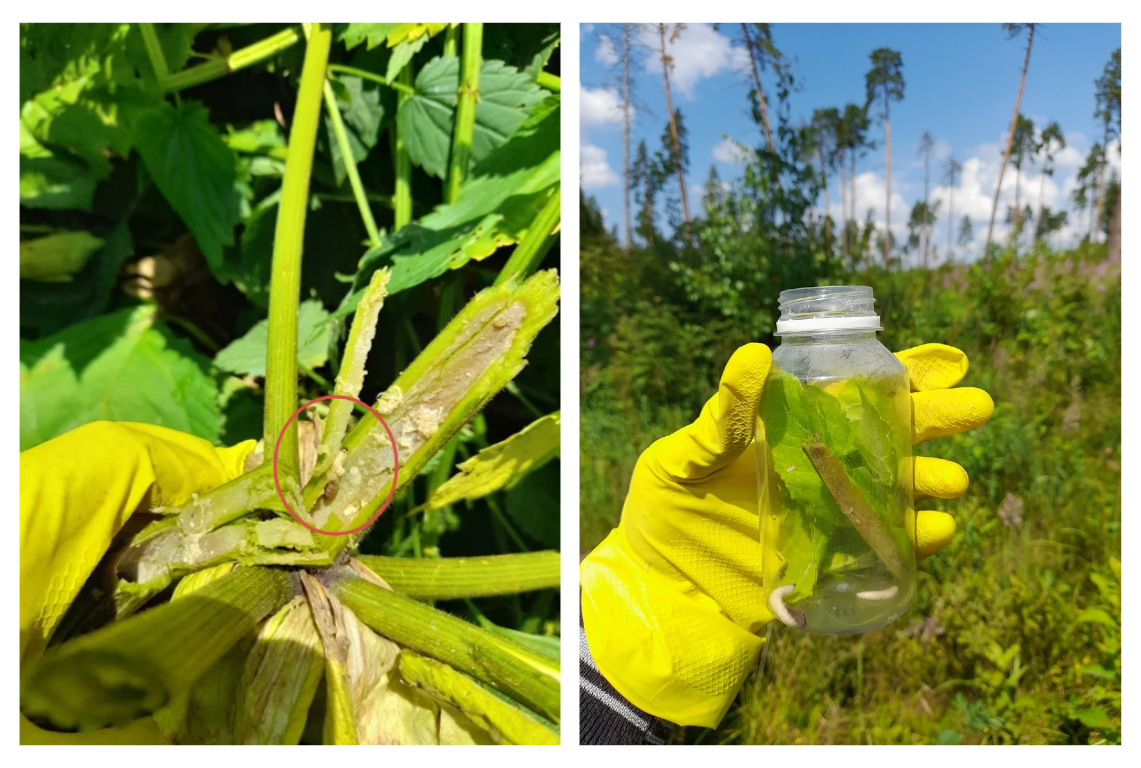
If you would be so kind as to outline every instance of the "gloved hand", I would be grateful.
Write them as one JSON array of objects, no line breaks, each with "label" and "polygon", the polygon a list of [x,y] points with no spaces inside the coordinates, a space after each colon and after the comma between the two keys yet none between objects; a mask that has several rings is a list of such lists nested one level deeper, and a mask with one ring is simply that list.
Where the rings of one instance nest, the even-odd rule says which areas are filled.
[{"label": "gloved hand", "polygon": [[[756,468],[752,446],[760,398],[772,361],[771,351],[762,344],[749,344],[737,350],[726,366],[719,389],[692,424],[654,443],[641,455],[632,476],[620,524],[580,565],[582,617],[590,651],[600,672],[628,701],[649,714],[683,725],[717,727],[751,668],[764,641],[755,634],[771,619],[762,591]],[[962,432],[990,420],[994,405],[988,393],[974,388],[951,389],[967,372],[968,360],[961,351],[944,345],[928,344],[897,354],[909,371],[912,394],[914,443]],[[917,456],[914,460],[914,498],[953,498],[965,492],[969,481],[965,470],[954,462]],[[924,557],[948,543],[956,528],[953,518],[939,511],[920,511],[916,520],[917,553]]]},{"label": "gloved hand", "polygon": [[[93,422],[20,454],[20,636],[21,670],[39,657],[64,614],[122,526],[136,510],[185,502],[193,494],[217,487],[242,473],[246,457],[254,450],[255,441],[247,441],[230,448],[217,448],[203,439],[161,427],[131,423]],[[147,717],[125,726],[84,734],[62,734],[42,730],[21,715],[21,743],[163,743],[153,720]]]}]

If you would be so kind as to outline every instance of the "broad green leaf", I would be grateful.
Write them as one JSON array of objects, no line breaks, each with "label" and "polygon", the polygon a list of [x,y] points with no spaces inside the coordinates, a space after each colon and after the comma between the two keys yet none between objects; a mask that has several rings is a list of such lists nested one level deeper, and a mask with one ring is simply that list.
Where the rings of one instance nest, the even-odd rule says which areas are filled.
[{"label": "broad green leaf", "polygon": [[[266,349],[268,342],[268,321],[264,320],[258,323],[244,336],[236,340],[220,351],[213,362],[218,369],[236,374],[265,377]],[[301,303],[298,316],[298,364],[308,368],[318,368],[326,363],[328,350],[328,314],[319,301],[309,300]]]},{"label": "broad green leaf", "polygon": [[88,260],[82,270],[69,282],[21,282],[20,320],[21,334],[39,336],[54,333],[71,324],[97,316],[105,310],[118,283],[120,267],[134,252],[130,231],[125,219],[108,234],[103,247]]},{"label": "broad green leaf", "polygon": [[111,82],[122,84],[135,81],[133,62],[128,55],[128,40],[131,25],[118,23],[34,23],[20,25],[20,102],[24,103],[35,96],[83,79],[89,79],[93,85]]},{"label": "broad green leaf", "polygon": [[559,506],[559,490],[560,479],[558,462],[550,462],[540,469],[527,475],[507,492],[506,511],[513,524],[541,546],[549,548],[558,548],[560,541]]},{"label": "broad green leaf", "polygon": [[280,126],[275,120],[259,120],[248,124],[239,130],[230,126],[224,140],[231,149],[236,152],[251,154],[264,154],[280,159],[284,159],[286,155],[286,142]]},{"label": "broad green leaf", "polygon": [[[418,74],[415,81],[416,95],[409,98],[400,108],[397,119],[399,129],[413,161],[428,173],[442,179],[446,174],[453,134],[459,82],[460,61],[454,55],[432,59]],[[527,117],[531,108],[543,100],[547,93],[535,84],[534,78],[500,61],[484,61],[481,68],[471,156],[472,163],[476,164],[508,139]]]},{"label": "broad green leaf", "polygon": [[[338,106],[341,112],[353,158],[358,163],[364,160],[377,141],[384,114],[379,91],[380,86],[374,83],[367,83],[356,76],[343,76],[338,79],[338,86],[334,88]],[[339,145],[334,134],[331,119],[325,119],[330,151],[333,160],[336,183],[341,186],[345,178],[345,166]]]},{"label": "broad green leaf", "polygon": [[85,231],[62,232],[20,243],[20,278],[50,282],[71,281],[74,275],[82,269],[90,257],[104,246],[104,241]]},{"label": "broad green leaf", "polygon": [[423,36],[416,39],[403,40],[392,49],[386,70],[386,79],[393,83],[404,68],[429,40],[428,36]]},{"label": "broad green leaf", "polygon": [[502,246],[518,242],[560,182],[560,112],[558,98],[551,97],[539,105],[511,139],[475,167],[454,204],[437,208],[434,212],[386,237],[380,246],[364,254],[352,291],[334,315],[345,316],[351,313],[376,268],[392,265],[393,275],[388,289],[391,295],[493,253]]},{"label": "broad green leaf", "polygon": [[97,420],[130,421],[161,425],[217,441],[219,425],[216,384],[206,371],[206,361],[156,323],[156,311],[152,306],[119,311],[71,327],[58,334],[36,342],[20,341],[20,450],[24,450],[84,424]]},{"label": "broad green leaf", "polygon": [[31,208],[65,209],[72,208],[86,210],[90,208],[98,178],[81,159],[62,154],[58,155],[43,147],[21,121],[20,133],[20,205]]},{"label": "broad green leaf", "polygon": [[507,439],[482,450],[475,456],[459,465],[460,472],[433,491],[427,505],[427,509],[438,509],[463,500],[472,500],[486,496],[494,492],[514,487],[529,473],[538,469],[560,454],[560,413],[556,412],[541,418]]},{"label": "broad green leaf", "polygon": [[138,151],[158,188],[192,233],[211,268],[217,274],[223,272],[223,248],[234,243],[234,228],[240,219],[238,194],[235,189],[236,160],[233,152],[222,139],[216,128],[210,124],[207,110],[200,103],[183,101],[177,107],[164,102],[142,112],[135,123]]}]

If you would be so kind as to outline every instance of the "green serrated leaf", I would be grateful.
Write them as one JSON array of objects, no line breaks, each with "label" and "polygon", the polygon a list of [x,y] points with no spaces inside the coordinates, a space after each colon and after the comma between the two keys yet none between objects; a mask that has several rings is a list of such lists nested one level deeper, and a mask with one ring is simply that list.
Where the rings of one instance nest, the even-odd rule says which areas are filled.
[{"label": "green serrated leaf", "polygon": [[157,321],[153,306],[118,311],[71,327],[58,334],[36,342],[20,341],[20,450],[24,450],[77,427],[96,420],[129,421],[155,424],[187,432],[215,442],[218,438],[219,422],[216,385],[207,372],[207,364],[187,343],[170,335]]},{"label": "green serrated leaf", "polygon": [[[266,348],[268,341],[268,322],[264,320],[256,324],[247,334],[221,350],[213,362],[218,369],[240,375],[265,376]],[[328,313],[319,301],[309,300],[301,303],[298,316],[298,364],[308,368],[317,368],[327,363],[328,345]]]},{"label": "green serrated leaf", "polygon": [[424,46],[429,40],[429,36],[423,36],[416,39],[408,39],[401,42],[392,49],[386,71],[386,79],[390,82],[394,82],[401,71]]},{"label": "green serrated leaf", "polygon": [[210,123],[207,109],[199,103],[184,101],[175,106],[164,102],[142,111],[135,122],[137,149],[158,188],[192,233],[211,268],[219,278],[223,279],[223,248],[234,243],[234,227],[240,222],[239,199],[235,188],[236,174],[236,158],[215,127]]},{"label": "green serrated leaf", "polygon": [[[459,59],[453,56],[435,58],[427,63],[416,77],[416,93],[401,106],[397,117],[398,125],[413,162],[420,166],[428,173],[442,179],[446,176],[454,125],[459,83]],[[492,150],[506,142],[528,115],[531,108],[543,100],[547,93],[535,84],[534,78],[500,61],[483,61],[480,73],[479,98],[476,110],[471,159],[474,165],[487,156]]]},{"label": "green serrated leaf", "polygon": [[475,456],[459,465],[460,472],[432,492],[426,508],[438,509],[460,501],[481,498],[491,493],[514,487],[529,473],[537,470],[559,455],[560,441],[560,413],[556,412],[541,418],[505,440],[482,450]]},{"label": "green serrated leaf", "polygon": [[340,31],[339,38],[349,50],[358,46],[363,42],[367,42],[367,48],[371,49],[386,43],[390,32],[401,25],[396,23],[349,23]]},{"label": "green serrated leaf", "polygon": [[455,203],[437,210],[384,239],[380,246],[366,253],[354,281],[354,289],[335,313],[336,317],[351,314],[374,270],[391,264],[393,275],[389,287],[390,296],[474,260],[485,258],[499,248],[519,241],[560,182],[560,110],[557,98],[549,98],[537,107],[512,138],[474,168]]}]

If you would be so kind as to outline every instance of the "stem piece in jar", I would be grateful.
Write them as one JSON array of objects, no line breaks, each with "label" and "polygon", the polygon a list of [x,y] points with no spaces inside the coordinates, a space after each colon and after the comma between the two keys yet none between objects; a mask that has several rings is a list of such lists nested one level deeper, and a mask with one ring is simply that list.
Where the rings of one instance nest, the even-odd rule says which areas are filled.
[{"label": "stem piece in jar", "polygon": [[852,524],[871,548],[876,553],[896,579],[902,580],[906,571],[905,563],[888,527],[875,513],[862,490],[847,475],[840,460],[825,444],[818,442],[805,442],[802,447],[819,476],[845,516]]}]

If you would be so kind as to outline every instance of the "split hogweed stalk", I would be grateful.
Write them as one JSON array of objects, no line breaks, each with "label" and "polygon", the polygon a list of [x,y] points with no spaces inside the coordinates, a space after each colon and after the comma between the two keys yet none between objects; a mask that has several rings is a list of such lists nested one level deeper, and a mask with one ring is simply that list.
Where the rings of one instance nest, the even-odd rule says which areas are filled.
[{"label": "split hogweed stalk", "polygon": [[[169,74],[152,24],[140,27],[159,82],[170,93],[213,79],[303,42],[306,47],[277,220],[270,291],[263,458],[241,477],[178,506],[150,510],[155,520],[131,537],[116,561],[117,587],[109,594],[74,606],[51,647],[22,680],[21,706],[27,715],[56,728],[86,731],[152,715],[169,739],[182,743],[558,743],[559,662],[517,633],[484,629],[430,606],[430,600],[471,598],[558,587],[559,555],[553,551],[470,558],[412,559],[356,555],[364,530],[337,536],[365,525],[390,495],[410,483],[441,448],[521,371],[534,337],[557,314],[558,280],[554,270],[531,275],[558,233],[557,151],[536,169],[519,167],[467,179],[478,126],[482,24],[353,24],[341,37],[391,45],[446,34],[445,57],[425,66],[455,70],[457,42],[463,45],[458,89],[442,96],[421,83],[409,86],[411,64],[386,81],[399,92],[394,235],[383,236],[372,219],[330,85],[331,26],[307,23],[230,56]],[[386,430],[370,415],[353,424],[352,402],[334,398],[323,422],[313,411],[299,440],[297,343],[302,243],[319,118],[324,104],[372,247],[361,266],[375,265],[355,286],[340,315],[354,314],[332,394],[357,398],[387,292],[427,278],[409,271],[447,269],[511,243],[519,244],[495,284],[475,296],[374,403],[395,438],[399,469]],[[401,227],[411,219],[407,145],[428,140],[406,130],[404,109],[455,109],[443,207],[419,222],[443,231],[453,219],[489,205],[478,226],[438,243],[414,243]],[[515,477],[558,454],[559,419],[557,411],[462,464],[460,474],[435,488],[425,507],[437,508],[509,487]],[[521,145],[558,122],[557,78],[546,75],[546,100],[519,129]],[[519,213],[503,205],[509,194],[544,193],[532,222],[508,221]],[[272,448],[281,434],[276,477],[291,509],[320,534],[292,519],[276,491]],[[401,265],[379,268],[393,252],[408,253],[410,247],[427,249]],[[173,586],[169,602],[143,608]]]}]

